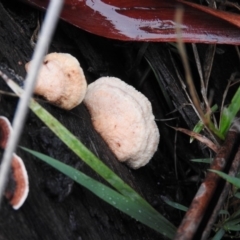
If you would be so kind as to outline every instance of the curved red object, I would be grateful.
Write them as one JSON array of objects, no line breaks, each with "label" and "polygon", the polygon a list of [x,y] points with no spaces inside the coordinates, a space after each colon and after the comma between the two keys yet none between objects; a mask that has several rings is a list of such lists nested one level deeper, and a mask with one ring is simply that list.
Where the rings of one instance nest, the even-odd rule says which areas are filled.
[{"label": "curved red object", "polygon": [[[196,5],[179,0],[100,0],[65,0],[65,2],[61,16],[62,19],[78,27],[94,34],[109,38],[128,41],[142,41],[165,42],[176,41],[176,37],[175,30],[176,24],[174,20],[175,13],[177,6],[182,5],[184,8],[184,17],[181,29],[183,34],[182,38],[185,42],[204,43],[234,44],[239,45],[240,39],[239,28],[225,19],[231,18],[240,21],[240,16],[236,14],[231,14],[201,6],[197,9]],[[22,0],[22,1],[33,5],[39,8],[46,9],[49,0]],[[227,18],[221,18],[222,15],[227,15]]]}]

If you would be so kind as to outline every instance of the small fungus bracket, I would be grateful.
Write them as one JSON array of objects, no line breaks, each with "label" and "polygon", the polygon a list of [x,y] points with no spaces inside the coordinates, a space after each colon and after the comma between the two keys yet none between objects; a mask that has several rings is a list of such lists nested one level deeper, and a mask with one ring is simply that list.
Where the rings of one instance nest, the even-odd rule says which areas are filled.
[{"label": "small fungus bracket", "polygon": [[[7,185],[5,192],[5,196],[9,201],[12,206],[15,210],[19,209],[25,201],[28,195],[29,189],[28,175],[24,164],[22,159],[14,153],[12,158],[11,167],[11,168]],[[0,149],[4,150],[6,148],[9,137],[12,130],[12,129],[11,125],[9,121],[6,117],[0,116]]]}]

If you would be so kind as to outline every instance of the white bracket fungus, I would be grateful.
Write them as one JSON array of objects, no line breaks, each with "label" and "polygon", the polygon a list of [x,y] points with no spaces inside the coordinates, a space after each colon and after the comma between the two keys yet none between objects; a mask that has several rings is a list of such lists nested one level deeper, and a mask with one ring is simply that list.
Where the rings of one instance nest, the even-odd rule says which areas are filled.
[{"label": "white bracket fungus", "polygon": [[102,77],[89,85],[84,101],[85,104],[90,112],[94,127],[100,134],[107,143],[120,162],[125,162],[132,168],[136,169],[145,165],[148,163],[157,149],[160,136],[158,128],[155,122],[151,104],[147,98],[133,87],[129,85],[117,78],[113,77]]},{"label": "white bracket fungus", "polygon": [[[119,79],[112,77],[105,77],[101,78],[89,85],[88,90],[85,77],[79,63],[76,58],[68,54],[60,53],[51,53],[46,56],[40,71],[34,93],[38,94],[53,104],[65,109],[69,110],[80,104],[83,99],[90,112],[95,129],[99,132],[116,156],[121,162],[125,162],[131,167],[136,169],[147,164],[157,149],[160,136],[157,126],[155,122],[151,104],[145,96],[129,85]],[[28,72],[29,62],[25,67]]]},{"label": "white bracket fungus", "polygon": [[[41,96],[53,104],[67,110],[70,110],[75,107],[81,103],[85,95],[87,87],[87,83],[82,69],[77,59],[70,54],[62,53],[51,53],[46,55],[42,66],[39,73],[37,83],[35,88],[34,93]],[[28,72],[28,70],[31,62],[28,62],[25,67]]]}]

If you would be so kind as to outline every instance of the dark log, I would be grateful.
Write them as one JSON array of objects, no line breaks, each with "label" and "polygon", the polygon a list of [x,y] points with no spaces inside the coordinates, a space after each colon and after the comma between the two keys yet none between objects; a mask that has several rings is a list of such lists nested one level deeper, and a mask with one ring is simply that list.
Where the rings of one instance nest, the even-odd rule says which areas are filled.
[{"label": "dark log", "polygon": [[[2,203],[0,218],[0,240],[23,239],[47,239],[51,240],[56,239],[62,240],[71,239],[162,239],[159,234],[128,217],[99,199],[87,190],[76,184],[71,180],[40,161],[34,160],[31,156],[20,150],[16,152],[23,158],[29,175],[30,185],[30,192],[26,202],[18,211],[13,210],[6,200]],[[90,115],[83,104],[68,112],[46,104],[42,104],[91,150],[105,162],[121,177],[141,194],[155,207],[160,211],[162,207],[160,198],[161,188],[158,184],[158,175],[153,176],[153,167],[148,167],[135,171],[130,170],[127,166],[120,164],[105,143],[92,127]],[[33,50],[30,45],[30,39],[37,21],[38,12],[19,3],[3,1],[0,5],[0,62],[15,70],[16,74],[25,75],[24,65],[31,57]],[[97,179],[101,179],[94,172],[64,146],[62,142],[50,132],[36,116],[30,112],[19,144],[44,153],[75,167]],[[50,51],[72,52],[79,60],[83,60],[83,65],[88,65],[87,60],[74,43],[58,30],[51,47]],[[12,120],[17,102],[17,98],[2,95],[0,113]],[[97,72],[99,76],[99,66],[101,71],[109,71],[105,67],[101,68],[102,61],[94,60],[97,54],[93,52],[93,69],[88,79],[92,79]],[[10,91],[1,79],[0,84],[1,90]],[[159,161],[161,154],[157,152],[155,160]],[[67,27],[63,23],[62,28]]]},{"label": "dark log", "polygon": [[[17,154],[22,157],[26,165],[30,181],[30,192],[26,202],[18,211],[13,210],[5,199],[0,209],[0,240],[23,239],[47,239],[51,240],[56,239],[62,240],[73,239],[127,239],[162,239],[161,235],[115,209],[98,198],[93,194],[49,166],[18,149]],[[60,21],[48,52],[66,52],[71,54],[79,60],[89,83],[101,76],[116,76],[133,85],[150,99],[156,119],[178,117],[169,124],[175,126],[177,121],[179,126],[192,129],[198,119],[192,108],[187,105],[188,101],[181,88],[171,58],[168,44],[161,44],[122,42],[103,38],[87,33],[64,22]],[[202,176],[202,165],[189,163],[189,159],[209,156],[209,152],[200,148],[196,141],[190,145],[188,136],[180,135],[175,143],[175,131],[167,127],[164,122],[157,121],[161,134],[161,138],[159,148],[152,160],[147,166],[138,170],[132,170],[123,164],[119,164],[106,144],[92,126],[90,115],[83,104],[70,111],[65,111],[40,101],[43,106],[61,122],[114,171],[137,191],[156,209],[177,226],[181,222],[182,213],[169,207],[161,200],[161,196],[166,196],[175,201],[188,206],[197,189]],[[25,77],[24,65],[32,56],[33,50],[30,44],[30,40],[39,20],[40,24],[44,14],[20,2],[12,0],[1,0],[0,5],[0,63],[14,70],[16,74]],[[33,113],[29,112],[26,124],[19,145],[44,153],[79,169],[97,180],[104,181],[70,151]],[[214,67],[214,82],[210,83],[213,89],[218,89],[221,81],[221,95],[224,88],[224,81],[233,71],[238,62],[233,59],[236,64],[231,64],[231,68],[227,69]],[[0,102],[0,114],[5,116],[12,120],[18,99],[7,95],[1,95]],[[147,59],[169,97],[172,106],[168,105],[161,92],[157,82],[145,58]],[[0,78],[0,90],[10,91],[10,90]],[[177,109],[178,113],[169,115],[166,114]],[[174,163],[175,150],[178,162]],[[220,102],[216,93],[215,101]]]}]

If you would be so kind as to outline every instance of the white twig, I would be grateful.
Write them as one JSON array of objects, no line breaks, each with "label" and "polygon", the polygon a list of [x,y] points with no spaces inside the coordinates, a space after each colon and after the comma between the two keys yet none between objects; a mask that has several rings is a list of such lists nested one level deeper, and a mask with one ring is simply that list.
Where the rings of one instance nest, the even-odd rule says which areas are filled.
[{"label": "white twig", "polygon": [[33,90],[35,86],[36,78],[43,60],[45,52],[45,50],[48,46],[50,42],[57,23],[58,18],[62,8],[63,0],[52,0],[50,2],[39,38],[39,40],[36,46],[36,49],[33,55],[33,60],[28,74],[27,75],[25,83],[24,94],[22,95],[17,108],[13,122],[13,130],[10,135],[6,150],[5,150],[0,170],[0,205],[2,198],[4,192],[8,174],[10,167],[13,153],[15,150],[21,133],[25,122],[26,114],[27,114],[29,101],[32,95]]}]

